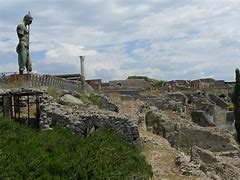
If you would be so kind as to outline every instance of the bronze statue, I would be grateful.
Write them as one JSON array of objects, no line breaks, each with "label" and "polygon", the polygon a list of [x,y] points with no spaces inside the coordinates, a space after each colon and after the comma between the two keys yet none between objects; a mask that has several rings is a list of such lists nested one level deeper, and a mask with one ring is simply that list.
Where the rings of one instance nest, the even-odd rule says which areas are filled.
[{"label": "bronze statue", "polygon": [[29,54],[29,36],[30,24],[31,24],[33,19],[29,12],[28,14],[24,16],[23,21],[18,25],[16,30],[19,41],[16,50],[18,54],[18,60],[19,70],[19,74],[23,74],[25,68],[26,66],[27,71],[30,72],[32,71],[32,67],[31,60]]}]

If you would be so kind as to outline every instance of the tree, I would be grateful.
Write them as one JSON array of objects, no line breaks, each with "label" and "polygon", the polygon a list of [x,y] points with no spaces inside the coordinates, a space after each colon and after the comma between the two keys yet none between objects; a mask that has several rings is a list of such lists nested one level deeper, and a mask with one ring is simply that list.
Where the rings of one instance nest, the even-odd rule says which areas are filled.
[{"label": "tree", "polygon": [[234,90],[233,99],[232,99],[235,109],[234,107],[235,121],[235,127],[237,134],[237,139],[239,143],[240,141],[240,74],[239,69],[236,69],[235,74],[236,72],[236,82]]}]

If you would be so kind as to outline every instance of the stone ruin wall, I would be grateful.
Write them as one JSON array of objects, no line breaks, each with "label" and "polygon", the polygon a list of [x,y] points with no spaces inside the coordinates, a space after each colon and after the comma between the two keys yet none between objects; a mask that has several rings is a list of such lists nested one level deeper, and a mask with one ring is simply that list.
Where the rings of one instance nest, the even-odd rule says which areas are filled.
[{"label": "stone ruin wall", "polygon": [[172,147],[179,148],[187,152],[194,146],[197,146],[201,148],[216,152],[225,151],[236,150],[238,146],[233,138],[229,134],[214,130],[214,128],[210,127],[208,128],[204,127],[200,127],[188,121],[182,119],[176,120],[171,120],[163,115],[160,111],[150,111],[146,114],[145,119],[146,126],[148,131],[152,132],[165,138],[168,140]]},{"label": "stone ruin wall", "polygon": [[88,109],[84,110],[79,110],[79,106],[72,106],[72,107],[61,105],[55,102],[50,98],[46,96],[41,98],[40,109],[40,129],[45,130],[43,129],[48,129],[54,127],[57,123],[61,123],[65,126],[73,130],[73,131],[81,136],[85,137],[89,135],[89,133],[98,129],[113,129],[129,143],[129,144],[136,145],[139,143],[139,134],[137,125],[136,125],[129,121],[127,117],[111,112],[104,111],[98,110],[92,110]]},{"label": "stone ruin wall", "polygon": [[103,90],[122,90],[120,89],[125,90],[141,90],[150,89],[151,86],[150,83],[142,79],[129,79],[125,80],[119,80],[109,81],[109,86],[103,88]]},{"label": "stone ruin wall", "polygon": [[[107,108],[109,110],[100,110],[88,105],[83,104],[78,106],[79,105],[70,105],[72,104],[65,105],[57,104],[52,97],[44,94],[39,97],[40,99],[39,108],[40,118],[35,120],[35,122],[39,122],[39,126],[40,130],[45,130],[53,128],[56,124],[61,123],[66,127],[70,128],[77,134],[84,137],[88,136],[91,132],[100,129],[113,129],[129,143],[129,144],[136,145],[139,143],[139,136],[138,127],[125,116],[116,113],[115,111],[117,107],[109,101],[108,103],[108,99],[104,99],[104,108]],[[7,94],[12,91],[20,91],[18,92],[32,91],[32,89],[8,89],[4,90],[0,89],[0,94]],[[1,99],[0,104],[4,105],[2,101],[4,99]]]}]

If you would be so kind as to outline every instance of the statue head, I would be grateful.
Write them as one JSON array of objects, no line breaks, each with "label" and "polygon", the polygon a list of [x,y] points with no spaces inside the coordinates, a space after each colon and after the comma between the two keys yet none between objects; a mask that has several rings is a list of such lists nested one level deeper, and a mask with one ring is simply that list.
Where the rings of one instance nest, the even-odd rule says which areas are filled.
[{"label": "statue head", "polygon": [[238,68],[236,70],[236,74],[240,74],[238,73],[240,72]]},{"label": "statue head", "polygon": [[33,17],[29,14],[28,14],[24,16],[23,21],[24,21],[26,25],[30,25],[32,23]]}]

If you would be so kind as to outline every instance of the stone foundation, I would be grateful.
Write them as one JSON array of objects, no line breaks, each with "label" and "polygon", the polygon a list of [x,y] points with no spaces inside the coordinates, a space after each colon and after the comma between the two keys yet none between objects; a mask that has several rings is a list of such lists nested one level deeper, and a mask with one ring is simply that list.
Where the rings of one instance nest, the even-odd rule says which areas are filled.
[{"label": "stone foundation", "polygon": [[100,129],[104,129],[109,128],[113,129],[126,140],[129,144],[137,145],[139,141],[139,134],[138,130],[137,125],[130,123],[127,117],[118,114],[113,112],[97,110],[90,107],[82,106],[71,106],[71,107],[58,104],[50,97],[44,96],[41,101],[40,108],[40,129],[45,130],[54,127],[56,124],[61,123],[65,126],[71,129],[76,133],[84,137],[88,136],[91,132]]}]

